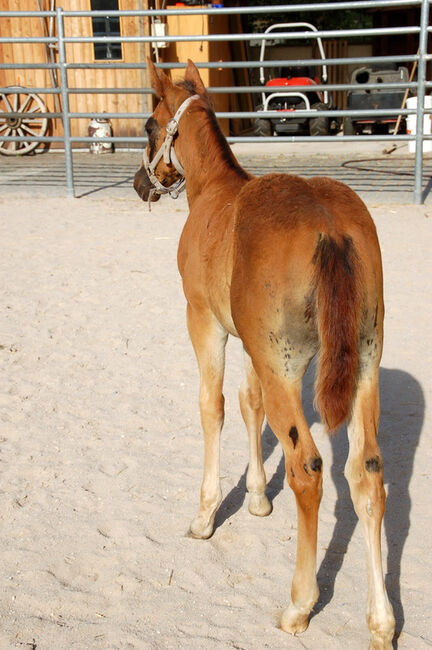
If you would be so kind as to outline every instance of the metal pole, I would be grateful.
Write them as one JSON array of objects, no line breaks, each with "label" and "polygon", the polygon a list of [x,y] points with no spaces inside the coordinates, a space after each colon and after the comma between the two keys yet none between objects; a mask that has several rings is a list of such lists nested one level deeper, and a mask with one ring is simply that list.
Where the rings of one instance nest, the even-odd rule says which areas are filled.
[{"label": "metal pole", "polygon": [[417,102],[416,131],[415,173],[414,190],[414,195],[413,200],[414,204],[423,204],[423,191],[422,187],[423,173],[423,152],[424,118],[424,106],[425,90],[426,68],[427,42],[428,33],[427,30],[428,26],[429,0],[422,0],[421,15],[419,50],[418,79]]},{"label": "metal pole", "polygon": [[64,19],[63,10],[60,6],[56,11],[57,25],[58,45],[62,104],[64,140],[65,159],[66,169],[66,192],[68,198],[74,198],[75,195],[74,190],[73,169],[72,148],[71,140],[69,100],[66,63],[66,58],[64,36]]}]

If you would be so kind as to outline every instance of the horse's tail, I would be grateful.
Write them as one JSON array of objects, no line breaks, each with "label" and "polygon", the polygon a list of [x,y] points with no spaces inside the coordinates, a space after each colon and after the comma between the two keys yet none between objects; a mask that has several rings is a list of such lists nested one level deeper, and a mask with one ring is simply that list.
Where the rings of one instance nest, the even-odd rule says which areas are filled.
[{"label": "horse's tail", "polygon": [[313,259],[315,270],[314,285],[316,300],[316,315],[320,344],[315,390],[315,402],[323,421],[331,431],[335,431],[349,415],[358,372],[359,360],[359,339],[362,308],[363,286],[361,265],[351,237],[334,238],[329,235],[322,235],[318,242]]}]

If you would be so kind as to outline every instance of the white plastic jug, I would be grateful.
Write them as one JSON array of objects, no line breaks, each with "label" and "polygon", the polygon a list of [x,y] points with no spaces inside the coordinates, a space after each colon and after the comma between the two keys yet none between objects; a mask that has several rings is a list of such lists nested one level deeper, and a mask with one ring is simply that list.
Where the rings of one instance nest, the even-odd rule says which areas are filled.
[{"label": "white plastic jug", "polygon": [[[407,115],[407,133],[414,135],[416,134],[416,114]],[[431,134],[432,116],[431,114],[424,114],[424,134]],[[412,97],[407,99],[406,106],[409,109],[417,109],[417,97]],[[432,140],[425,140],[423,143],[423,151],[426,152],[432,151]],[[424,104],[425,108],[432,108],[432,96],[425,96],[425,100]],[[414,153],[416,149],[416,144],[415,140],[410,140],[408,143],[410,153]]]}]

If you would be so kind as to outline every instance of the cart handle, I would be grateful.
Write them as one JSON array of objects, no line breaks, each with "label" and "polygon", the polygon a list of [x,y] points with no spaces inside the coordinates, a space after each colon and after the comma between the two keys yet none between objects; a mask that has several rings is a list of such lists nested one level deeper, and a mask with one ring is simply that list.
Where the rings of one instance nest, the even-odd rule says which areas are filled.
[{"label": "cart handle", "polygon": [[[265,30],[264,34],[268,33],[275,29],[286,28],[299,27],[303,27],[311,30],[318,33],[318,29],[313,25],[309,23],[303,22],[297,22],[295,23],[277,23],[270,26]],[[325,55],[323,46],[321,38],[317,37],[317,42],[321,58],[325,61]],[[263,39],[261,44],[260,55],[260,62],[264,61],[264,54],[267,40]],[[323,83],[327,83],[327,66],[324,64],[322,67],[322,79]],[[264,71],[264,67],[260,67],[260,81],[263,85],[265,80]]]}]

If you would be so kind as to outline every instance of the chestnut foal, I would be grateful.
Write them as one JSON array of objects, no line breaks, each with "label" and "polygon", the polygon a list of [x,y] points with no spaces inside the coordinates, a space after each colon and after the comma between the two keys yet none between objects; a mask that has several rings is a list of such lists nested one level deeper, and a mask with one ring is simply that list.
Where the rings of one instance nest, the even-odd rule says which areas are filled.
[{"label": "chestnut foal", "polygon": [[378,374],[383,341],[383,307],[381,257],[375,226],[362,200],[344,184],[325,178],[304,179],[288,174],[270,174],[256,179],[240,167],[219,128],[208,95],[194,64],[189,60],[184,80],[175,84],[149,61],[153,86],[160,101],[146,125],[149,140],[144,166],[136,173],[134,187],[143,200],[158,200],[160,193],[178,194],[185,176],[190,213],[181,236],[178,253],[178,263],[187,302],[187,323],[200,371],[200,407],[205,449],[204,470],[199,510],[189,529],[195,538],[209,538],[213,532],[215,514],[222,499],[219,476],[219,440],[224,417],[223,377],[226,340],[229,334],[242,338],[245,352],[246,377],[240,389],[240,406],[250,440],[250,459],[247,475],[250,513],[262,517],[272,510],[265,493],[266,481],[261,452],[261,430],[265,414],[284,451],[287,477],[296,499],[298,518],[297,557],[291,592],[291,603],[282,616],[281,627],[292,634],[303,633],[319,594],[316,576],[317,518],[322,491],[322,461],[310,433],[301,405],[302,378],[312,358],[317,354],[316,403],[322,419],[331,432],[347,420],[350,449],[345,471],[354,506],[363,528],[367,548],[368,580],[367,619],[371,635],[370,648],[390,649],[395,622],[384,584],[381,554],[381,524],[385,507],[381,455],[376,441],[379,416]]}]

